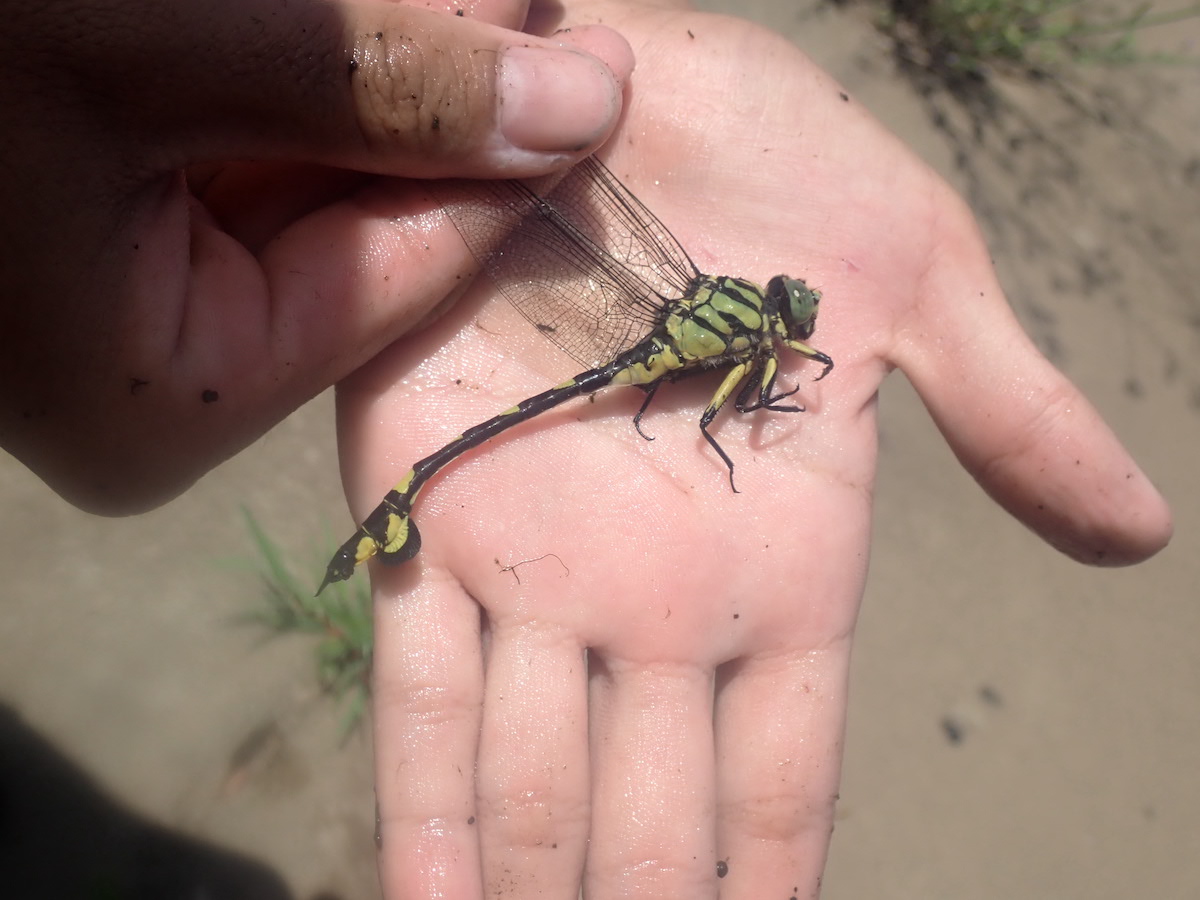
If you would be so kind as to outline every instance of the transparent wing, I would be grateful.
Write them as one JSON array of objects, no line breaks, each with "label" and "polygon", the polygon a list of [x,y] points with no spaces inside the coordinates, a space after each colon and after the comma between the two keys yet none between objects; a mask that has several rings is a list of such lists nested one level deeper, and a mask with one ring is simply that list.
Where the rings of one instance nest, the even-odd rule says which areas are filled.
[{"label": "transparent wing", "polygon": [[667,228],[598,160],[592,157],[581,162],[543,196],[537,182],[503,181],[456,182],[452,195],[433,190],[476,259],[505,297],[544,335],[587,368],[601,366],[635,344],[662,322],[668,302],[689,295],[701,273]]}]

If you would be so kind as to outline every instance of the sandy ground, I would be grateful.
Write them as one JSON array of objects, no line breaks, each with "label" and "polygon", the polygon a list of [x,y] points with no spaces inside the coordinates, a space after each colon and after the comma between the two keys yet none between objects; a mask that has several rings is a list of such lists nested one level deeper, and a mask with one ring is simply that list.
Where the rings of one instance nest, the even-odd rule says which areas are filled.
[{"label": "sandy ground", "polygon": [[[876,544],[857,643],[844,786],[824,898],[1193,898],[1200,895],[1200,605],[1200,477],[1193,462],[1200,442],[1200,106],[1200,68],[1081,72],[1068,84],[1005,84],[1001,103],[980,133],[942,93],[921,96],[901,77],[862,13],[775,0],[708,1],[708,8],[735,9],[791,36],[967,195],[982,220],[1013,305],[1041,346],[1091,397],[1173,503],[1178,525],[1174,544],[1152,562],[1126,571],[1093,571],[1068,562],[1009,519],[960,471],[907,385],[896,375],[883,388]],[[296,512],[314,510],[339,529],[346,520],[336,474],[331,398],[322,396],[166,509],[129,521],[100,520],[70,509],[9,458],[0,458],[3,594],[0,624],[0,895],[7,897],[101,896],[113,870],[140,872],[147,898],[181,895],[197,871],[223,886],[215,896],[359,900],[376,897],[369,747],[363,738],[338,746],[337,711],[317,693],[305,640],[268,641],[233,620],[253,602],[254,582],[220,563],[249,553],[238,505],[249,505],[282,543],[301,552],[322,542],[321,523]],[[1177,26],[1149,39],[1173,50],[1189,35]]]}]

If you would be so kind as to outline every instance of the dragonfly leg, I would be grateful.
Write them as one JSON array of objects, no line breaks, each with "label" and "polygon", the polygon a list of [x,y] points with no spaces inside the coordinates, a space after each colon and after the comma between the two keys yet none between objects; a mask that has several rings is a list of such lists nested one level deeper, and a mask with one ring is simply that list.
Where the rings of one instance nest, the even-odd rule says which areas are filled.
[{"label": "dragonfly leg", "polygon": [[646,395],[644,400],[633,419],[633,423],[639,435],[648,441],[654,440],[654,437],[645,433],[642,429],[640,423],[642,418],[662,383],[662,378],[647,385],[639,385],[644,391]]},{"label": "dragonfly leg", "polygon": [[734,493],[739,493],[734,482],[734,465],[733,461],[709,432],[708,427],[736,389],[757,364],[752,361],[743,361],[729,370],[701,416],[699,426],[704,438],[716,452],[728,468],[731,488]]},{"label": "dragonfly leg", "polygon": [[[791,390],[777,394],[773,393],[778,371],[778,361],[773,355],[758,359],[750,377],[737,398],[736,407],[739,412],[748,412],[763,408],[776,412],[805,412],[804,406],[780,405],[780,401],[797,393],[799,389],[798,385]],[[751,399],[757,388],[757,399]]]},{"label": "dragonfly leg", "polygon": [[827,355],[800,341],[793,340],[789,340],[785,342],[789,348],[809,359],[822,363],[824,367],[820,375],[819,374],[813,381],[819,381],[826,377],[832,369],[834,365],[833,360]]}]

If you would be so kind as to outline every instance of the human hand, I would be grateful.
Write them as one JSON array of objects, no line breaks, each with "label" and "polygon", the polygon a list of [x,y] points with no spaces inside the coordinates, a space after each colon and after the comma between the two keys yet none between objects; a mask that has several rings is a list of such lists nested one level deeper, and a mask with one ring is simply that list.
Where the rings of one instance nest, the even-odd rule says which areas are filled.
[{"label": "human hand", "polygon": [[[128,512],[163,502],[405,332],[447,291],[451,268],[398,237],[390,216],[406,213],[393,184],[358,173],[497,176],[547,172],[574,159],[606,137],[620,109],[620,83],[632,65],[627,46],[608,29],[590,29],[549,41],[514,34],[482,22],[392,3],[276,2],[250,0],[33,4],[3,0],[4,29],[0,35],[0,133],[3,300],[0,306],[0,443],[73,503],[99,512]],[[484,0],[473,5],[496,23],[520,24],[524,6],[517,0]]]},{"label": "human hand", "polygon": [[[645,443],[628,423],[642,395],[618,391],[546,414],[456,464],[428,487],[414,513],[425,536],[423,553],[401,568],[375,570],[377,779],[384,888],[388,897],[576,897],[582,882],[588,897],[808,897],[816,894],[831,827],[839,773],[850,639],[865,578],[876,445],[874,405],[879,382],[895,366],[910,378],[962,462],[998,502],[1056,546],[1083,562],[1125,565],[1154,553],[1170,538],[1170,513],[1086,400],[1034,350],[1008,310],[976,228],[960,200],[793,47],[743,22],[597,1],[571,7],[572,21],[604,21],[632,40],[639,63],[624,124],[605,155],[610,167],[665,221],[704,271],[765,280],[781,271],[804,279],[825,293],[813,343],[837,362],[828,379],[784,351],[781,386],[799,383],[804,416],[723,414],[714,431],[737,464],[739,495],[730,494],[723,466],[698,435],[695,422],[715,383],[704,377],[665,387],[643,423],[656,442]],[[434,327],[386,353],[339,388],[343,468],[356,514],[365,514],[410,464],[473,424],[574,372],[512,309],[483,283]]]}]

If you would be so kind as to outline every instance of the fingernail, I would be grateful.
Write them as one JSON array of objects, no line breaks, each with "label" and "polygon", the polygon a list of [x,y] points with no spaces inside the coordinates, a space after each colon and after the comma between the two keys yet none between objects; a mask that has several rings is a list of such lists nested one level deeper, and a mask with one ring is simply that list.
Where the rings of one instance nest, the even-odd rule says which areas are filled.
[{"label": "fingernail", "polygon": [[573,152],[595,143],[610,128],[620,108],[620,90],[611,72],[596,58],[571,50],[513,46],[504,52],[498,69],[499,115],[501,133],[511,145],[527,150]]}]

